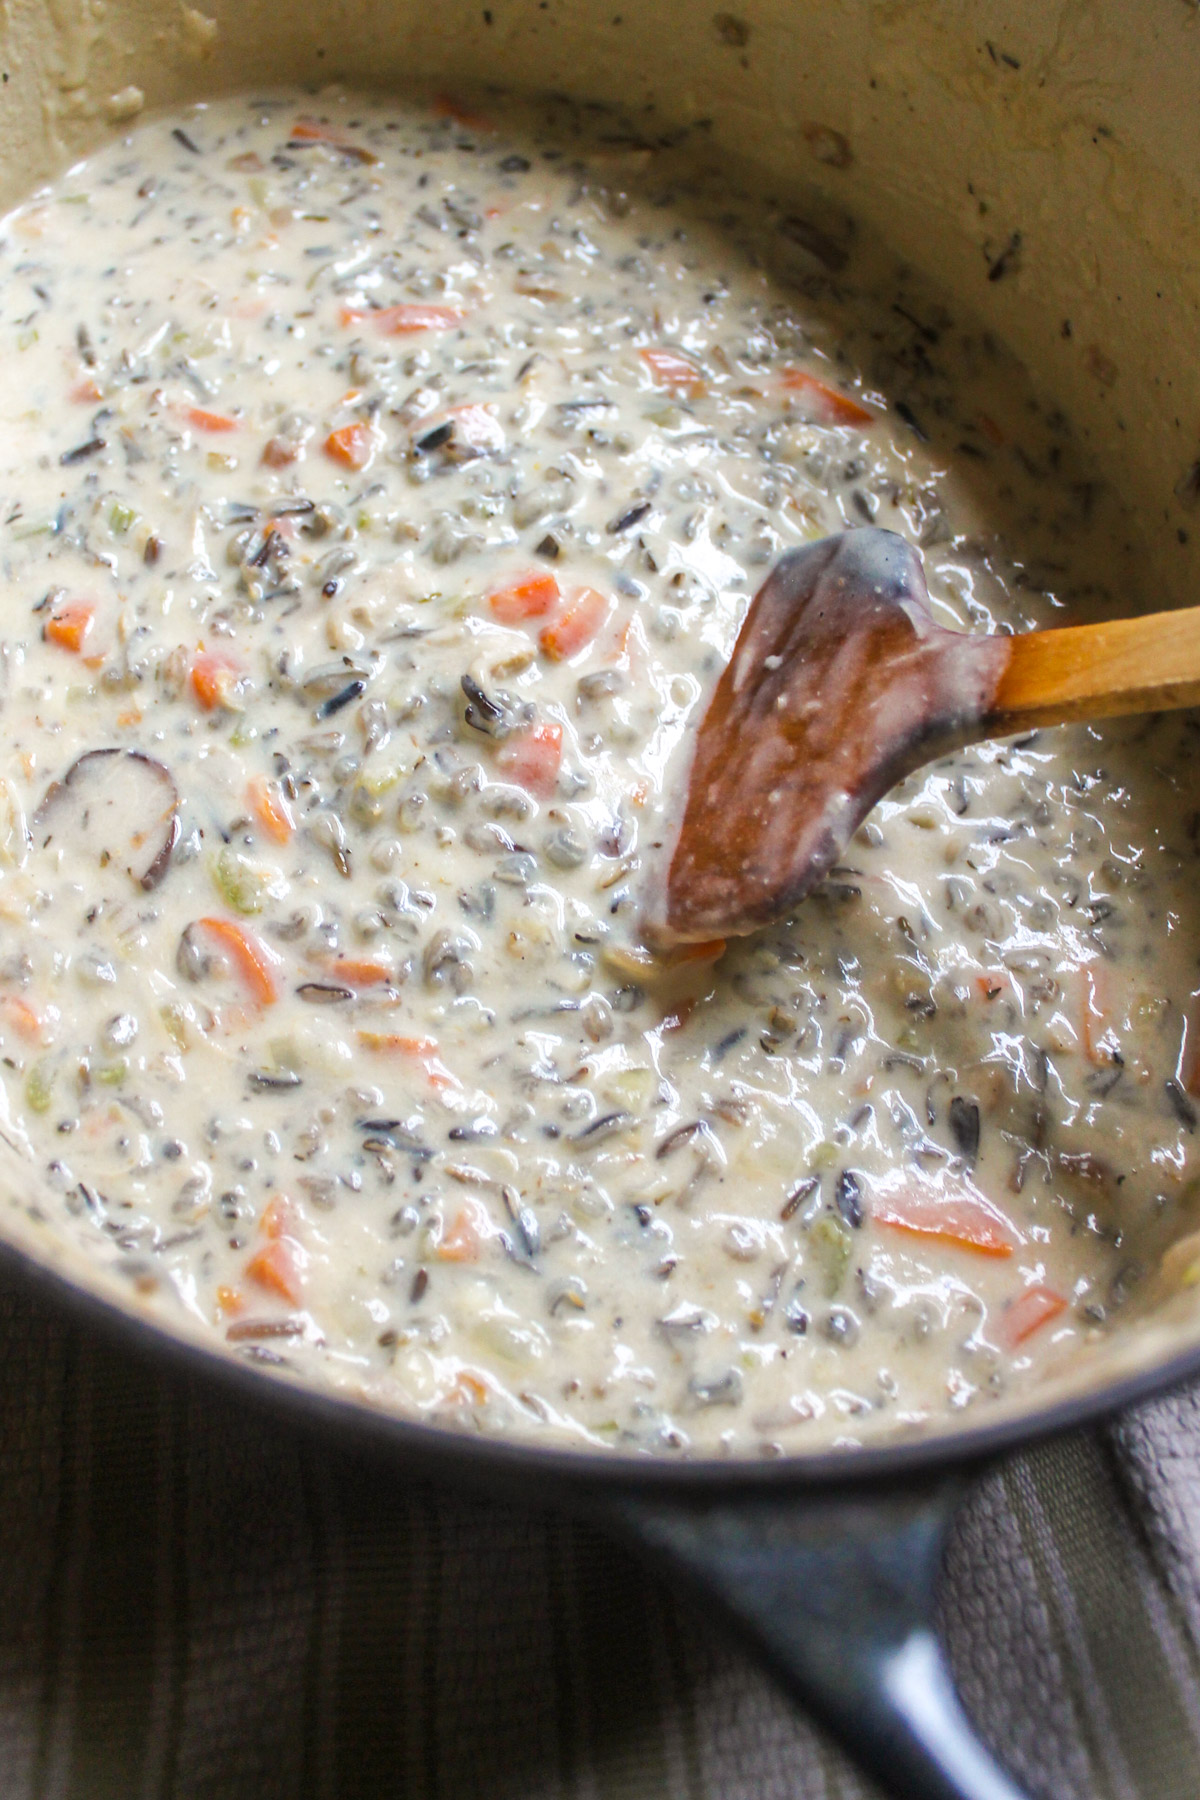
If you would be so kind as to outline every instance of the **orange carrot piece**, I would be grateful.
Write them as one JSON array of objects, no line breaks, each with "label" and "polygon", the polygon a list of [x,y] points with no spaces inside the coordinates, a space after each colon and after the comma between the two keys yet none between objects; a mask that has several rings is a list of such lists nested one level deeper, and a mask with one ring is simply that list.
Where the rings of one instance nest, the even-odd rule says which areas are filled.
[{"label": "orange carrot piece", "polygon": [[1009,1349],[1015,1349],[1040,1329],[1066,1311],[1069,1301],[1063,1294],[1043,1283],[1036,1283],[1022,1292],[1006,1309],[1000,1318],[998,1328],[1000,1336]]},{"label": "orange carrot piece", "polygon": [[547,614],[560,600],[559,584],[553,574],[536,572],[518,579],[489,594],[489,605],[500,623],[512,625]]},{"label": "orange carrot piece", "polygon": [[681,945],[675,948],[670,957],[671,964],[705,963],[717,961],[723,956],[727,947],[727,940],[722,938]]},{"label": "orange carrot piece", "polygon": [[223,1284],[217,1287],[215,1295],[218,1309],[221,1313],[227,1316],[239,1313],[244,1309],[244,1300],[238,1290]]},{"label": "orange carrot piece", "polygon": [[437,1090],[459,1087],[457,1079],[436,1055],[438,1045],[435,1039],[411,1037],[401,1034],[359,1030],[356,1035],[363,1047],[377,1054],[398,1054],[412,1058],[420,1063],[431,1086]]},{"label": "orange carrot piece", "polygon": [[44,635],[47,640],[73,653],[80,653],[93,628],[96,609],[92,604],[80,601],[68,603],[57,608],[48,618],[44,627]]},{"label": "orange carrot piece", "polygon": [[539,646],[544,656],[553,661],[565,661],[576,655],[594,639],[606,623],[611,607],[610,598],[590,587],[584,587],[578,591],[563,613],[544,627],[539,634]]},{"label": "orange carrot piece", "polygon": [[359,323],[368,323],[381,335],[396,336],[449,329],[460,322],[464,316],[461,309],[438,304],[422,303],[404,303],[380,309],[342,307],[339,319],[344,327]]},{"label": "orange carrot piece", "polygon": [[509,737],[501,746],[496,759],[498,767],[515,782],[540,798],[549,798],[555,790],[562,758],[563,732],[561,725],[542,723]]},{"label": "orange carrot piece", "polygon": [[19,996],[4,996],[3,1006],[16,1032],[29,1043],[41,1042],[43,1030],[43,1020],[33,1007]]},{"label": "orange carrot piece", "polygon": [[229,696],[236,685],[240,671],[235,661],[224,653],[199,650],[193,659],[190,674],[191,683],[196,699],[205,710],[210,711],[227,704]]},{"label": "orange carrot piece", "polygon": [[1104,976],[1097,965],[1085,965],[1083,969],[1083,996],[1081,1008],[1081,1036],[1083,1048],[1088,1061],[1096,1065],[1110,1065],[1117,1045],[1108,1020],[1108,1011],[1104,998]]},{"label": "orange carrot piece", "polygon": [[640,356],[650,370],[658,385],[682,392],[694,397],[705,392],[705,382],[701,371],[696,363],[688,356],[681,352],[666,348],[652,347],[641,349]]},{"label": "orange carrot piece", "polygon": [[353,470],[360,470],[366,467],[371,458],[373,446],[370,428],[362,421],[355,421],[330,432],[324,442],[324,450],[332,459]]},{"label": "orange carrot piece", "polygon": [[482,1404],[487,1400],[489,1391],[486,1382],[473,1372],[463,1368],[457,1375],[449,1396],[454,1401],[469,1404]]},{"label": "orange carrot piece", "polygon": [[331,976],[351,987],[356,988],[391,984],[394,971],[386,964],[367,960],[347,959],[343,958],[334,962],[330,969]]},{"label": "orange carrot piece", "polygon": [[84,377],[70,391],[69,398],[76,403],[96,403],[102,398],[102,392],[95,380],[89,377]]},{"label": "orange carrot piece", "polygon": [[291,131],[289,142],[293,145],[320,143],[347,154],[364,163],[377,163],[380,159],[374,152],[337,129],[333,125],[302,115],[295,122]]},{"label": "orange carrot piece", "polygon": [[481,1247],[481,1234],[479,1226],[479,1209],[475,1203],[467,1202],[460,1208],[437,1248],[436,1254],[440,1260],[455,1262],[474,1262],[478,1260]]},{"label": "orange carrot piece", "polygon": [[198,919],[197,924],[210,934],[234,960],[243,983],[256,1003],[262,1007],[272,1004],[279,998],[274,969],[275,959],[247,928],[235,922],[214,916]]},{"label": "orange carrot piece", "polygon": [[245,1266],[246,1277],[265,1289],[275,1293],[293,1305],[299,1305],[303,1296],[302,1279],[295,1246],[289,1239],[280,1237],[269,1242],[252,1256]]},{"label": "orange carrot piece", "polygon": [[447,94],[442,93],[433,97],[432,108],[435,116],[449,119],[466,129],[487,132],[494,129],[486,116],[472,111]]},{"label": "orange carrot piece", "polygon": [[381,1053],[393,1052],[411,1056],[420,1059],[435,1055],[438,1047],[436,1040],[429,1038],[419,1038],[398,1034],[360,1030],[357,1034],[359,1041],[368,1049]]},{"label": "orange carrot piece", "polygon": [[975,978],[976,986],[984,1000],[991,1001],[998,997],[1006,987],[1011,987],[1011,978],[1006,970],[993,970]]},{"label": "orange carrot piece", "polygon": [[276,843],[283,844],[289,841],[294,831],[294,818],[278,784],[265,776],[259,775],[251,778],[246,790],[252,809],[267,835]]},{"label": "orange carrot piece", "polygon": [[294,123],[290,135],[291,141],[299,143],[306,142],[324,142],[338,145],[342,140],[342,135],[335,127],[302,114]]},{"label": "orange carrot piece", "polygon": [[259,1228],[263,1235],[272,1240],[278,1239],[292,1232],[296,1224],[296,1215],[294,1206],[286,1195],[278,1193],[273,1196],[264,1209],[259,1221]]},{"label": "orange carrot piece", "polygon": [[923,1192],[910,1186],[886,1189],[871,1208],[875,1223],[910,1235],[928,1237],[980,1255],[1003,1258],[1013,1255],[1015,1232],[1002,1213],[964,1184],[947,1193],[935,1188]]},{"label": "orange carrot piece", "polygon": [[781,372],[780,381],[786,391],[802,397],[812,415],[813,422],[843,426],[866,425],[874,422],[875,414],[842,392],[804,370],[788,367]]},{"label": "orange carrot piece", "polygon": [[201,408],[196,407],[189,409],[188,420],[196,429],[214,433],[224,433],[238,429],[238,420],[232,416]]}]

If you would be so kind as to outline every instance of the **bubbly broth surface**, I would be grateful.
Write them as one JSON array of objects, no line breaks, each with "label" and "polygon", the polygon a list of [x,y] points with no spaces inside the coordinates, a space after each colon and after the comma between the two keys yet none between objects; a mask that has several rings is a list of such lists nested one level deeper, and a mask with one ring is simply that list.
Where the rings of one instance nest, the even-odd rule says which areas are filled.
[{"label": "bubbly broth surface", "polygon": [[909,1431],[1031,1385],[1109,1329],[1189,1221],[1194,1110],[1187,1025],[1197,979],[1192,719],[1147,719],[979,747],[945,760],[879,805],[826,885],[785,925],[669,963],[642,948],[638,919],[664,859],[692,733],[756,588],[782,549],[870,520],[921,544],[938,619],[961,628],[1017,630],[1131,604],[1128,521],[1077,461],[1068,430],[1003,352],[858,243],[847,222],[739,193],[702,169],[703,132],[681,142],[603,113],[287,95],[219,103],[139,126],[6,219],[0,242],[0,463],[5,771],[0,801],[0,1043],[10,1136],[44,1173],[62,1224],[161,1306],[185,1308],[241,1354],[457,1427],[637,1450],[773,1454]]}]

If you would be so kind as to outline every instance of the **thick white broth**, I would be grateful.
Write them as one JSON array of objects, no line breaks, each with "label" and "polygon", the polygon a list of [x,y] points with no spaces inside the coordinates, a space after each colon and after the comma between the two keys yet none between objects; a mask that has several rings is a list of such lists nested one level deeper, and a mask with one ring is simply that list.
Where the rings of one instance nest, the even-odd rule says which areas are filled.
[{"label": "thick white broth", "polygon": [[1132,524],[1077,460],[1067,427],[1002,351],[857,242],[848,224],[740,194],[700,171],[704,140],[659,143],[650,124],[597,114],[288,94],[220,103],[139,126],[6,219],[0,244],[0,445],[5,771],[0,839],[0,1041],[11,1134],[45,1174],[67,1231],[245,1354],[457,1427],[669,1452],[776,1453],[912,1430],[1032,1384],[1118,1320],[1194,1206],[1188,1017],[1196,980],[1192,719],[1140,720],[972,749],[911,780],[877,809],[828,884],[783,927],[672,966],[641,948],[638,915],[661,864],[693,728],[764,570],[784,548],[870,519],[922,544],[937,616],[963,628],[1016,630],[1130,603]]}]

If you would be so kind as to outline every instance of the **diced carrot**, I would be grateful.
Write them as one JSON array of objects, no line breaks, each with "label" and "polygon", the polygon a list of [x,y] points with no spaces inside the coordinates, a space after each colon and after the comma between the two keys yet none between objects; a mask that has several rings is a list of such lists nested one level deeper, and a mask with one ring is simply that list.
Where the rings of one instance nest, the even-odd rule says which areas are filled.
[{"label": "diced carrot", "polygon": [[391,984],[395,972],[386,964],[367,960],[339,959],[331,965],[330,973],[336,979],[354,988]]},{"label": "diced carrot", "polygon": [[215,1295],[219,1312],[227,1316],[235,1315],[244,1309],[244,1299],[238,1290],[222,1284],[217,1287]]},{"label": "diced carrot", "polygon": [[243,983],[256,1003],[262,1007],[272,1004],[279,998],[275,975],[276,959],[248,929],[240,924],[223,918],[210,916],[199,919],[196,923],[215,939],[218,945],[232,957]]},{"label": "diced carrot", "polygon": [[267,835],[275,842],[281,844],[289,842],[294,830],[294,818],[278,784],[264,775],[256,775],[248,782],[247,793],[252,809]]},{"label": "diced carrot", "polygon": [[629,797],[632,804],[639,809],[644,807],[649,796],[649,783],[644,780],[638,780],[631,789]]},{"label": "diced carrot", "polygon": [[437,1248],[436,1253],[440,1260],[456,1262],[473,1262],[478,1260],[482,1243],[483,1232],[481,1222],[482,1209],[477,1202],[467,1201],[459,1209]]},{"label": "diced carrot", "polygon": [[1117,1042],[1108,1020],[1108,1010],[1104,999],[1105,979],[1099,964],[1090,964],[1083,967],[1083,994],[1081,1008],[1081,1037],[1085,1055],[1090,1062],[1096,1065],[1111,1065]]},{"label": "diced carrot", "polygon": [[232,416],[201,408],[190,408],[188,414],[189,421],[196,429],[214,433],[224,433],[238,429],[238,420]]},{"label": "diced carrot", "polygon": [[362,421],[355,421],[330,432],[324,443],[324,450],[332,459],[354,470],[362,470],[370,462],[373,449],[371,429]]},{"label": "diced carrot", "polygon": [[300,116],[291,128],[290,144],[322,143],[366,163],[375,163],[380,160],[375,153],[331,125],[306,116]]},{"label": "diced carrot", "polygon": [[432,110],[436,116],[449,119],[469,130],[488,132],[493,129],[491,122],[483,115],[466,108],[452,97],[443,93],[435,96],[432,103]]},{"label": "diced carrot", "polygon": [[701,371],[696,363],[686,354],[672,349],[651,347],[642,349],[640,354],[658,385],[696,397],[705,391],[705,382]]},{"label": "diced carrot", "polygon": [[421,1064],[431,1086],[438,1090],[459,1087],[457,1079],[437,1057],[437,1041],[429,1038],[416,1038],[400,1034],[358,1030],[357,1037],[363,1047],[377,1054],[398,1054],[413,1058]]},{"label": "diced carrot", "polygon": [[226,705],[237,684],[240,674],[239,665],[225,653],[199,650],[193,658],[190,674],[191,685],[197,701],[207,711]]},{"label": "diced carrot", "polygon": [[509,737],[501,746],[496,759],[498,767],[519,785],[541,798],[549,798],[555,790],[562,758],[563,731],[560,724],[542,723]]},{"label": "diced carrot", "polygon": [[456,1377],[449,1399],[467,1404],[482,1404],[487,1400],[489,1391],[486,1382],[473,1372],[463,1368]]},{"label": "diced carrot", "polygon": [[275,1293],[293,1305],[299,1305],[303,1296],[302,1275],[296,1246],[290,1238],[279,1237],[270,1241],[250,1258],[245,1267],[245,1276],[260,1286]]},{"label": "diced carrot", "polygon": [[781,384],[788,393],[800,396],[805,403],[814,423],[821,423],[841,426],[866,425],[874,422],[875,414],[842,392],[804,370],[788,367],[782,371],[780,377]]},{"label": "diced carrot", "polygon": [[383,1053],[398,1053],[420,1059],[435,1055],[438,1047],[436,1040],[429,1038],[420,1038],[398,1034],[360,1030],[357,1034],[359,1040],[366,1048]]},{"label": "diced carrot", "polygon": [[911,1235],[931,1238],[980,1255],[1002,1258],[1011,1256],[1018,1236],[1004,1214],[963,1180],[947,1188],[945,1182],[931,1183],[925,1190],[912,1184],[888,1183],[872,1205],[872,1215],[877,1224]]},{"label": "diced carrot", "polygon": [[80,653],[93,628],[96,608],[88,602],[69,602],[51,613],[44,627],[44,634],[46,639],[73,653]]},{"label": "diced carrot", "polygon": [[89,377],[84,377],[71,389],[69,398],[76,403],[96,403],[102,398],[102,392],[95,380]]},{"label": "diced carrot", "polygon": [[591,643],[607,621],[611,608],[609,597],[590,587],[584,587],[578,591],[562,613],[543,628],[539,635],[539,646],[544,656],[553,661],[569,660]]},{"label": "diced carrot", "polygon": [[1011,987],[1011,978],[1006,970],[1001,969],[987,972],[975,978],[976,986],[982,997],[988,1001],[995,1000],[1007,987]]},{"label": "diced carrot", "polygon": [[553,574],[536,572],[520,578],[489,594],[489,605],[499,621],[505,624],[516,624],[549,613],[560,599],[559,584]]},{"label": "diced carrot", "polygon": [[295,121],[290,134],[292,142],[338,142],[339,134],[333,126],[306,116],[301,116]]},{"label": "diced carrot", "polygon": [[19,996],[4,996],[3,1007],[12,1024],[15,1031],[28,1042],[37,1043],[41,1041],[43,1032],[43,1020],[33,1007]]},{"label": "diced carrot", "polygon": [[365,322],[382,335],[395,336],[450,329],[461,321],[464,315],[460,309],[439,304],[421,303],[402,303],[381,309],[368,309],[345,307],[341,309],[340,318],[343,327]]},{"label": "diced carrot", "polygon": [[705,963],[718,961],[724,954],[727,946],[727,940],[722,938],[712,940],[680,945],[675,948],[670,957],[671,964]]},{"label": "diced carrot", "polygon": [[1062,1314],[1068,1307],[1068,1300],[1063,1294],[1043,1283],[1035,1283],[1020,1294],[1005,1310],[999,1319],[998,1330],[1000,1336],[1009,1349],[1015,1349],[1041,1328]]},{"label": "diced carrot", "polygon": [[117,716],[117,725],[126,728],[131,728],[140,724],[144,716],[140,709],[134,707],[122,711]]},{"label": "diced carrot", "polygon": [[277,1192],[268,1202],[259,1219],[259,1228],[263,1235],[272,1240],[285,1236],[294,1229],[296,1222],[295,1208],[286,1195]]}]

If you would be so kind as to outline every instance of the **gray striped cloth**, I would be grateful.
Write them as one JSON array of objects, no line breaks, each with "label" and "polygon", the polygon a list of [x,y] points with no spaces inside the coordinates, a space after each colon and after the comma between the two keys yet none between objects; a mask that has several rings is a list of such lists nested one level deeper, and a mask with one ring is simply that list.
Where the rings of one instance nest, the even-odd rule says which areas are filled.
[{"label": "gray striped cloth", "polygon": [[[0,1800],[356,1800],[865,1800],[867,1788],[740,1650],[621,1551],[577,1522],[413,1482],[101,1343],[6,1276],[0,1283]],[[1112,1430],[1076,1436],[1021,1456],[983,1486],[959,1524],[945,1581],[944,1626],[967,1704],[1034,1795],[1056,1800],[1197,1800],[1200,1779],[1200,1404],[1188,1394],[1133,1414]]]}]

